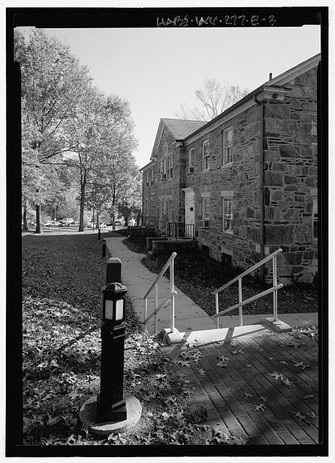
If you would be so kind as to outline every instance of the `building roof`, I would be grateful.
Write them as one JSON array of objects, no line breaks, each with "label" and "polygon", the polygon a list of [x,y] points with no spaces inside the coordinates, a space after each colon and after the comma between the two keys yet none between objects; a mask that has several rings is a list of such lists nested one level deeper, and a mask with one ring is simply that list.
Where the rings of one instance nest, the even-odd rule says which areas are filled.
[{"label": "building roof", "polygon": [[182,140],[195,131],[201,127],[206,124],[206,121],[189,120],[165,118],[161,119],[171,132],[176,140]]},{"label": "building roof", "polygon": [[203,127],[201,126],[192,133],[185,137],[184,141],[191,138],[194,135],[201,134],[209,128],[213,127],[215,124],[219,123],[222,118],[226,117],[229,113],[233,113],[237,108],[242,107],[242,105],[251,100],[258,94],[262,92],[266,86],[282,86],[288,83],[292,79],[317,66],[321,59],[321,53],[320,53],[306,60],[281,74],[276,77],[271,79],[251,92],[231,106],[224,111],[213,119],[207,122]]},{"label": "building roof", "polygon": [[[233,115],[235,111],[242,110],[243,105],[254,100],[255,97],[263,91],[266,86],[282,86],[286,84],[292,79],[316,66],[321,61],[321,54],[319,53],[285,72],[271,79],[251,92],[240,100],[224,111],[215,118],[209,121],[186,120],[166,118],[161,118],[155,140],[150,160],[154,160],[157,148],[160,141],[164,126],[171,132],[176,141],[182,141],[186,142],[195,136],[201,136],[210,128],[220,123],[221,120],[230,114]],[[142,170],[151,166],[151,162],[141,169]]]}]

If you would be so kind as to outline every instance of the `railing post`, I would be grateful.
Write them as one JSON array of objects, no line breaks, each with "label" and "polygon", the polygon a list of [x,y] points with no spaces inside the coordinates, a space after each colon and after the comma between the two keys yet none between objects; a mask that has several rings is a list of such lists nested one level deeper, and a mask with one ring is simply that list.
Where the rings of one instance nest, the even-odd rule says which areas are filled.
[{"label": "railing post", "polygon": [[145,297],[144,313],[144,330],[146,330],[146,326],[147,312],[147,303],[148,299],[146,298]]},{"label": "railing post", "polygon": [[174,289],[174,258],[172,258],[170,264],[170,283],[171,303],[171,321],[170,325],[171,333],[174,333],[175,329],[175,318]]},{"label": "railing post", "polygon": [[158,290],[158,283],[156,283],[155,288],[155,307],[154,324],[154,331],[156,335],[157,333],[157,315],[156,311],[158,307],[159,303]]},{"label": "railing post", "polygon": [[[219,313],[219,295],[217,292],[215,295],[216,314],[217,316]],[[220,321],[219,316],[215,317],[217,318],[217,327],[219,330],[220,326]]]},{"label": "railing post", "polygon": [[[239,278],[238,282],[239,290],[239,302],[240,304],[243,300],[242,287],[242,278]],[[243,319],[242,306],[239,306],[239,310],[240,326],[243,326]]]},{"label": "railing post", "polygon": [[[277,321],[278,316],[277,303],[278,303],[277,296],[277,290],[274,290],[273,295],[273,315],[274,321]],[[276,254],[273,258],[273,286],[276,287],[277,285],[277,256]]]}]

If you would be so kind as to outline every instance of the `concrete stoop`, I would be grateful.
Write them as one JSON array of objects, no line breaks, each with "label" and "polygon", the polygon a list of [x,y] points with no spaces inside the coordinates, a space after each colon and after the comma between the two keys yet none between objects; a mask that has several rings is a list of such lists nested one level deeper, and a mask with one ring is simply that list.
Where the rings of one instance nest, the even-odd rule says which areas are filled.
[{"label": "concrete stoop", "polygon": [[191,347],[218,342],[222,342],[226,340],[245,335],[249,335],[269,329],[276,332],[287,332],[292,331],[292,327],[285,323],[279,320],[274,321],[272,317],[262,320],[262,323],[243,326],[237,326],[233,328],[221,328],[180,332],[176,328],[173,332],[168,328],[163,330],[158,334],[159,338],[169,345],[173,344],[184,343]]}]

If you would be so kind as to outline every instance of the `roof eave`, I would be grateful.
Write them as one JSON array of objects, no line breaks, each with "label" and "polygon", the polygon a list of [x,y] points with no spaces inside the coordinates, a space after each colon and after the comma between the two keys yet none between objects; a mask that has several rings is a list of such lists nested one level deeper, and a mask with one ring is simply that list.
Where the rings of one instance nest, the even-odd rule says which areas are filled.
[{"label": "roof eave", "polygon": [[204,125],[186,137],[185,137],[183,141],[187,141],[187,140],[208,127],[214,123],[225,117],[226,115],[235,110],[251,99],[252,99],[263,90],[263,86],[258,87],[258,88],[247,95],[233,105],[217,116],[213,119],[212,119]]}]

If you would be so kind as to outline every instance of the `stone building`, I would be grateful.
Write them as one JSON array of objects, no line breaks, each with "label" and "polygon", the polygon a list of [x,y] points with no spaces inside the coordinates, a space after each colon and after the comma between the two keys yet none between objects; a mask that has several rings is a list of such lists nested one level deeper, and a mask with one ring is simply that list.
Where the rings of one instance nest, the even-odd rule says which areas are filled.
[{"label": "stone building", "polygon": [[[206,249],[213,258],[226,264],[245,269],[280,247],[283,251],[278,260],[278,270],[281,281],[288,283],[297,282],[312,282],[317,274],[318,264],[318,246],[317,159],[318,155],[317,134],[318,67],[321,55],[317,55],[265,83],[208,123],[167,119],[161,119],[149,164],[143,167],[143,216],[160,229],[170,223],[184,224],[184,235],[195,238],[200,246]],[[270,267],[267,272],[268,278],[271,272]]]}]

